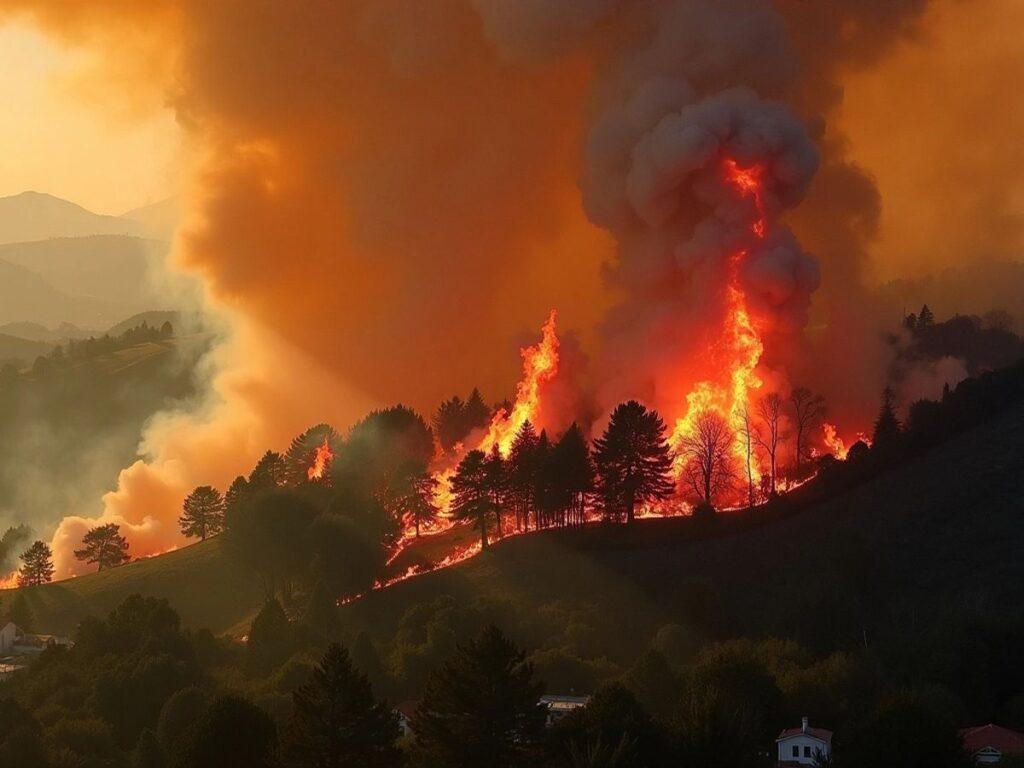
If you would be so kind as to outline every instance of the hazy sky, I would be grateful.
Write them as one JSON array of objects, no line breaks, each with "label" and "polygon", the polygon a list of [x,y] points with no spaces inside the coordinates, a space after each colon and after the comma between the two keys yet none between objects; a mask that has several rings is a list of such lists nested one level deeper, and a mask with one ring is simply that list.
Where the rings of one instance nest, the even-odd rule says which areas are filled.
[{"label": "hazy sky", "polygon": [[175,192],[178,181],[179,131],[170,110],[149,111],[145,114],[111,113],[85,101],[72,86],[75,77],[89,63],[84,54],[65,51],[26,24],[12,23],[0,27],[0,197],[32,189],[74,201],[98,213],[115,214],[168,197]]}]

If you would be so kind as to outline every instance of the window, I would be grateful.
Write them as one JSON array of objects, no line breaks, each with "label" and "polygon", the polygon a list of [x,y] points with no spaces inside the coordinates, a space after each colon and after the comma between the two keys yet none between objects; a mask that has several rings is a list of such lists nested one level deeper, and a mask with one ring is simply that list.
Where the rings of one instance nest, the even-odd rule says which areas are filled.
[{"label": "window", "polygon": [[811,750],[810,746],[804,746],[804,758],[808,758],[812,757]]},{"label": "window", "polygon": [[795,757],[799,757],[799,746],[795,744],[792,748],[792,756]]}]

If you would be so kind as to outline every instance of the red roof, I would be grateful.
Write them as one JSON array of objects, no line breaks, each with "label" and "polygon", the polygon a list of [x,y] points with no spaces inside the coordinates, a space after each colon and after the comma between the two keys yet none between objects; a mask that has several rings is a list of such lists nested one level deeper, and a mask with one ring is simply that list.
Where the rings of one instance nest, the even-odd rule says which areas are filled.
[{"label": "red roof", "polygon": [[972,754],[988,747],[994,748],[1005,754],[1011,754],[1024,753],[1024,734],[992,724],[964,729],[961,733],[965,748]]},{"label": "red roof", "polygon": [[827,729],[811,727],[805,731],[800,727],[783,730],[775,741],[779,741],[788,738],[801,735],[807,735],[816,738],[825,742],[830,743],[833,735],[832,731]]}]

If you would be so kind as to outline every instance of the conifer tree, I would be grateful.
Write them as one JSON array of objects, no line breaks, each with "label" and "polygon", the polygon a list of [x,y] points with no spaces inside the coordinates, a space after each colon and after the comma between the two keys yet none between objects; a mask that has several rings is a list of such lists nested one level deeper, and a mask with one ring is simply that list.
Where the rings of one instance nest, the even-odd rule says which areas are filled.
[{"label": "conifer tree", "polygon": [[508,483],[508,467],[499,450],[496,443],[485,460],[485,477],[488,492],[495,511],[497,535],[502,536],[501,516],[507,499]]},{"label": "conifer tree", "polygon": [[529,513],[533,511],[536,480],[536,448],[539,438],[531,422],[527,419],[517,432],[510,450],[508,462],[508,498],[516,517],[517,530],[529,529]]},{"label": "conifer tree", "polygon": [[667,499],[674,492],[674,482],[671,475],[672,461],[664,423],[656,411],[649,411],[637,401],[630,401],[617,406],[603,435],[595,441],[594,461],[598,477],[600,500],[605,516],[611,519],[625,518],[628,523],[634,519],[636,508],[647,502]]},{"label": "conifer tree", "polygon": [[92,528],[85,535],[83,539],[83,548],[75,551],[75,555],[78,560],[98,564],[98,570],[119,566],[130,559],[128,553],[129,545],[125,537],[120,535],[120,528],[117,524],[111,523]]},{"label": "conifer tree", "polygon": [[934,316],[927,304],[924,304],[917,318],[917,328],[922,329],[930,327],[934,324]]},{"label": "conifer tree", "polygon": [[580,427],[574,422],[565,432],[555,446],[552,455],[555,482],[554,493],[556,497],[555,505],[563,517],[562,524],[583,525],[586,518],[586,508],[588,500],[594,488],[595,471],[587,442]]},{"label": "conifer tree", "polygon": [[417,737],[415,761],[419,766],[486,766],[490,768],[526,768],[540,763],[537,752],[544,735],[547,707],[539,702],[543,687],[535,680],[532,665],[525,660],[525,655],[496,628],[490,625],[478,638],[459,648],[452,659],[430,677],[413,721],[413,728]]},{"label": "conifer tree", "polygon": [[452,490],[453,494],[452,515],[455,520],[471,520],[480,531],[482,548],[488,547],[488,524],[490,516],[496,512],[488,483],[487,458],[481,450],[472,450],[462,459],[452,480]]},{"label": "conifer tree", "polygon": [[23,564],[19,570],[18,581],[19,586],[32,586],[51,582],[54,570],[51,548],[41,541],[36,541],[23,553],[19,557]]},{"label": "conifer tree", "polygon": [[890,454],[898,449],[901,437],[901,426],[895,412],[895,396],[893,390],[888,386],[883,390],[881,410],[875,423],[872,441],[872,451],[884,455]]},{"label": "conifer tree", "polygon": [[185,500],[183,504],[183,514],[179,519],[179,524],[182,534],[187,537],[198,537],[202,540],[221,532],[224,527],[225,503],[219,491],[210,486],[200,486],[193,490]]},{"label": "conifer tree", "polygon": [[353,668],[348,652],[338,644],[332,644],[307,683],[294,691],[291,717],[285,735],[285,751],[291,764],[300,768],[347,768],[354,765],[363,768],[389,768],[402,765],[402,752],[395,746],[400,733],[396,715],[386,702],[375,700],[368,677]]},{"label": "conifer tree", "polygon": [[465,425],[467,432],[487,426],[491,418],[491,410],[485,402],[478,388],[474,388],[465,403],[464,414]]},{"label": "conifer tree", "polygon": [[249,490],[256,491],[279,487],[285,483],[286,468],[283,457],[278,453],[268,450],[256,464],[248,479]]},{"label": "conifer tree", "polygon": [[432,420],[433,430],[444,451],[449,453],[458,442],[462,441],[467,436],[466,423],[466,406],[460,397],[456,395],[449,400],[443,401],[436,412]]}]

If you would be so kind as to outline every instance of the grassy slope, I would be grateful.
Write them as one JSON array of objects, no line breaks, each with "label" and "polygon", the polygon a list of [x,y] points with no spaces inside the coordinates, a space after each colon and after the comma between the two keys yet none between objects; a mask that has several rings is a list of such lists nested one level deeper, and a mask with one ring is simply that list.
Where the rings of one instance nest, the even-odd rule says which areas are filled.
[{"label": "grassy slope", "polygon": [[[836,542],[856,538],[864,542],[873,568],[884,568],[890,581],[912,602],[915,594],[942,594],[968,601],[975,590],[991,593],[991,584],[1005,584],[1006,599],[1023,602],[1024,562],[1020,557],[1024,540],[1024,408],[956,439],[902,468],[790,518],[738,534],[701,532],[687,519],[639,521],[632,530],[595,526],[583,532],[556,532],[512,538],[464,564],[396,584],[342,608],[349,629],[365,628],[380,639],[392,635],[406,610],[444,593],[469,602],[479,596],[535,602],[556,600],[615,612],[614,626],[641,637],[688,610],[679,587],[695,582],[713,586],[730,615],[758,618],[760,628],[785,633],[780,607],[792,600],[824,605],[845,598],[815,577],[832,566]],[[224,558],[217,539],[110,571],[26,591],[43,628],[68,630],[84,612],[104,612],[132,592],[169,598],[188,625],[220,631],[243,628],[261,600],[258,585]]]}]

